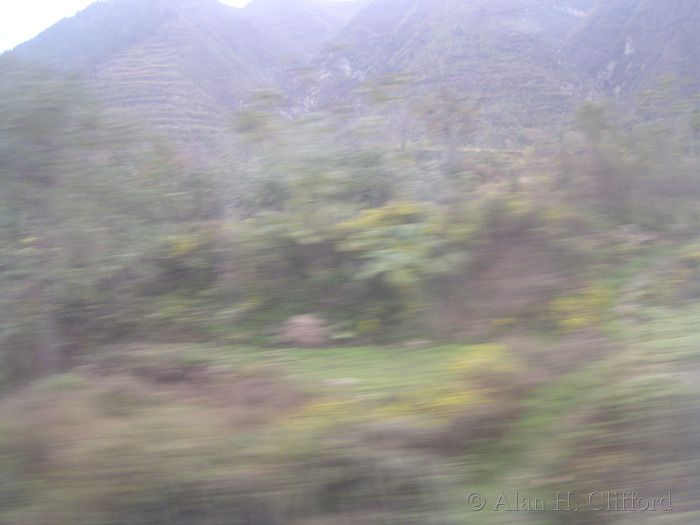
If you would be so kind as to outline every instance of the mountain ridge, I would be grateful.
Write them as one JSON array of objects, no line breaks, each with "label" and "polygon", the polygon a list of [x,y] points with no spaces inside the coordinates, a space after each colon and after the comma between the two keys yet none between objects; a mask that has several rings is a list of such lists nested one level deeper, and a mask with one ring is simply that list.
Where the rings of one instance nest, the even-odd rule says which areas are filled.
[{"label": "mountain ridge", "polygon": [[[434,90],[452,90],[470,99],[479,108],[481,143],[495,145],[513,142],[527,144],[544,129],[556,129],[584,101],[607,95],[631,101],[637,94],[653,87],[659,75],[670,74],[689,80],[684,87],[688,96],[700,87],[697,64],[700,59],[700,16],[694,2],[680,0],[672,5],[646,0],[567,0],[534,3],[530,0],[357,0],[350,2],[327,0],[254,0],[244,8],[229,7],[215,0],[105,0],[91,5],[73,17],[63,20],[6,54],[20,60],[41,60],[82,73],[102,93],[108,105],[135,113],[181,141],[203,142],[215,148],[229,128],[229,115],[259,89],[273,88],[291,95],[297,112],[341,105],[362,107],[365,98],[356,91],[370,81],[395,75],[412,75],[413,81],[405,91],[414,102]],[[299,87],[294,71],[308,71],[316,79],[311,86]]]},{"label": "mountain ridge", "polygon": [[[305,42],[296,42],[292,35],[275,30],[274,22],[250,15],[246,10],[225,5],[215,0],[108,0],[93,4],[73,17],[61,21],[33,39],[12,50],[8,55],[20,60],[34,61],[41,60],[65,69],[81,72],[102,94],[107,105],[139,116],[182,142],[195,142],[215,150],[229,126],[229,115],[256,89],[278,86],[291,59],[319,46],[327,33],[321,34],[319,25],[307,30]],[[326,20],[324,28],[327,32],[332,30],[333,20]]]}]

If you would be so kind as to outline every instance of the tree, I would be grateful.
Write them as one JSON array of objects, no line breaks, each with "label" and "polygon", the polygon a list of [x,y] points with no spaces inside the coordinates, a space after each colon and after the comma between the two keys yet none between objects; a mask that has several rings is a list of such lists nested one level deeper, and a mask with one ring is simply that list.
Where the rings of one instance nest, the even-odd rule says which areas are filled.
[{"label": "tree", "polygon": [[458,151],[466,142],[468,138],[475,130],[474,116],[475,112],[474,107],[467,103],[467,98],[456,94],[448,90],[443,90],[437,94],[424,98],[419,107],[420,118],[424,121],[427,135],[433,143],[443,148],[445,171],[449,174],[454,174],[458,169]]},{"label": "tree", "polygon": [[434,207],[412,202],[391,202],[380,208],[365,210],[352,220],[338,224],[337,229],[343,234],[338,248],[354,265],[353,279],[366,284],[369,295],[363,308],[369,313],[375,312],[376,329],[385,329],[407,321],[419,321],[418,315],[445,298],[433,297],[437,277],[459,273],[468,259],[462,243],[451,237],[443,215]]},{"label": "tree", "polygon": [[594,210],[611,220],[623,224],[630,221],[633,205],[633,194],[634,178],[641,175],[634,170],[639,167],[636,163],[636,156],[613,105],[606,103],[589,103],[582,106],[575,116],[576,131],[570,140],[564,156],[560,179],[561,187],[565,189],[578,200],[585,202]]},{"label": "tree", "polygon": [[139,282],[150,269],[143,259],[167,219],[176,215],[170,184],[165,178],[169,166],[152,140],[105,114],[77,80],[63,77],[35,66],[7,61],[0,61],[0,236],[2,250],[0,307],[4,323],[0,330],[4,375],[27,376],[56,371],[64,360],[66,351],[81,338],[117,331],[121,328],[116,312],[134,295]]},{"label": "tree", "polygon": [[358,88],[357,92],[365,97],[370,107],[370,113],[382,130],[382,137],[390,136],[392,141],[398,141],[400,150],[405,150],[408,142],[416,133],[418,124],[413,106],[415,101],[409,90],[412,86],[414,80],[413,75],[406,73],[398,73],[398,74],[383,76],[367,82]]}]

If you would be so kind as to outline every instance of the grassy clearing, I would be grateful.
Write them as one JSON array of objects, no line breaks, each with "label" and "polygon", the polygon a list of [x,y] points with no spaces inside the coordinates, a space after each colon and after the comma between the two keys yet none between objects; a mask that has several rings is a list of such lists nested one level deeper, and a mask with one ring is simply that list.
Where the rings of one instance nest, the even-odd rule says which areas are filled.
[{"label": "grassy clearing", "polygon": [[443,382],[447,379],[446,366],[448,361],[467,355],[472,351],[472,347],[457,345],[417,349],[369,347],[322,349],[291,349],[262,353],[263,358],[256,359],[258,363],[266,360],[285,369],[289,377],[301,384],[310,385],[332,386],[338,391],[350,394],[395,394],[415,388],[422,388]]}]

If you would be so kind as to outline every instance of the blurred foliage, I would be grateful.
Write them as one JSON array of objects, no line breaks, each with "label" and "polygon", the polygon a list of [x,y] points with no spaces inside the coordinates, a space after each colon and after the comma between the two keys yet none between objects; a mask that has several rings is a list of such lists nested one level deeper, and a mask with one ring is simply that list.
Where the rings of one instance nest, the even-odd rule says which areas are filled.
[{"label": "blurred foliage", "polygon": [[668,231],[687,235],[696,233],[699,212],[697,202],[700,192],[700,184],[696,176],[698,165],[695,126],[696,102],[679,96],[676,91],[678,82],[671,78],[661,78],[658,89],[645,93],[645,100],[635,114],[624,116],[609,102],[584,105],[579,111],[576,120],[577,133],[570,136],[564,143],[561,183],[571,195],[583,199],[596,211],[618,224],[636,224],[645,230]]},{"label": "blurred foliage", "polygon": [[[339,523],[454,524],[484,519],[463,508],[464,493],[527,483],[528,490],[553,488],[581,494],[603,488],[678,492],[683,512],[694,512],[689,493],[700,472],[693,455],[698,443],[692,421],[697,389],[698,210],[696,111],[692,104],[676,104],[670,90],[647,94],[650,103],[634,115],[619,114],[610,103],[586,105],[557,148],[516,152],[465,149],[473,121],[463,99],[443,93],[423,121],[448,158],[408,140],[397,150],[381,141],[376,120],[351,119],[342,111],[291,116],[278,92],[261,92],[235,115],[229,155],[207,169],[190,165],[158,138],[124,124],[99,108],[75,80],[3,61],[0,94],[0,381],[5,389],[0,400],[0,519],[1,523],[169,523],[312,524]],[[286,318],[312,314],[328,323],[331,341],[375,345],[361,348],[271,349]],[[369,89],[378,115],[403,115],[400,78]],[[546,515],[537,523],[560,523],[561,515]]]},{"label": "blurred foliage", "polygon": [[612,291],[601,286],[590,286],[574,294],[557,298],[550,303],[545,322],[549,321],[559,328],[565,330],[573,330],[602,325],[609,317],[609,308],[612,298]]},{"label": "blurred foliage", "polygon": [[150,244],[162,235],[169,219],[177,216],[166,175],[170,164],[158,142],[143,136],[101,111],[76,81],[65,80],[49,72],[4,61],[0,92],[0,172],[2,176],[2,278],[6,285],[0,305],[3,312],[2,355],[5,369],[18,377],[31,376],[37,371],[52,372],[65,365],[66,355],[82,344],[116,336],[129,331],[135,317],[141,316],[139,283],[153,274],[153,268],[144,258]]}]

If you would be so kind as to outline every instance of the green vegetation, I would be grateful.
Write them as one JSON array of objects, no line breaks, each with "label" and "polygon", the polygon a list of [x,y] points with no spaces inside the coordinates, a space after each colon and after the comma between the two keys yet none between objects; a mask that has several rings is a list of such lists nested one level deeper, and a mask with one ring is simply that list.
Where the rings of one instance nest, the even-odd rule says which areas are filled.
[{"label": "green vegetation", "polygon": [[[212,129],[222,153],[208,165],[190,161],[177,146],[101,107],[78,80],[0,56],[0,424],[0,524],[23,524],[455,525],[466,523],[623,523],[634,520],[689,524],[699,517],[695,491],[700,474],[696,412],[699,401],[700,191],[696,104],[668,77],[632,111],[609,102],[583,104],[566,130],[539,142],[532,134],[505,150],[473,147],[483,136],[477,108],[458,90],[413,93],[409,76],[388,76],[360,86],[367,105],[293,114],[287,93],[265,88]],[[591,494],[627,492],[654,499],[672,495],[673,512],[626,513],[591,509]],[[141,46],[122,55],[124,71],[151,96],[158,60],[142,71],[137,65],[150,51]],[[541,499],[546,513],[504,512],[520,505],[515,492],[529,501]],[[503,38],[491,52],[526,51],[520,38]],[[485,46],[505,29],[497,16],[492,31],[469,35]],[[557,493],[569,493],[578,512],[556,512]],[[481,512],[465,499],[473,492],[487,498]],[[452,34],[460,24],[447,23],[430,30]]]}]

